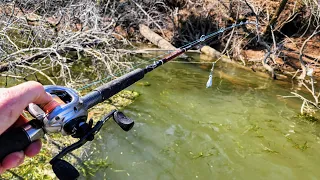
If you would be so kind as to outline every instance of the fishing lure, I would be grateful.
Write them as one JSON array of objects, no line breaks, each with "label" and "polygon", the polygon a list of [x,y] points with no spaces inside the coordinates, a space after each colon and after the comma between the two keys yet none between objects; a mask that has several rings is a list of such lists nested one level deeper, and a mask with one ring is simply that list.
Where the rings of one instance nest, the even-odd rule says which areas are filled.
[{"label": "fishing lure", "polygon": [[206,88],[212,87],[212,81],[214,68],[215,62],[213,62],[211,70],[209,76],[209,78],[206,84]]}]

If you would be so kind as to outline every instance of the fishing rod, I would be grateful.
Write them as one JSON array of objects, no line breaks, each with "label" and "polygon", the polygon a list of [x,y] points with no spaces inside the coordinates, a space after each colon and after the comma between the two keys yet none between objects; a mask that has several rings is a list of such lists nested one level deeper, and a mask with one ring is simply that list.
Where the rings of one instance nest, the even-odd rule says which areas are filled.
[{"label": "fishing rod", "polygon": [[209,40],[216,35],[229,29],[251,23],[249,22],[242,22],[216,32],[206,36],[201,36],[201,38],[182,47],[176,50],[165,57],[143,68],[138,68],[93,90],[81,98],[76,91],[67,87],[51,85],[44,86],[45,91],[52,95],[53,100],[46,104],[41,106],[31,103],[27,108],[28,112],[35,118],[26,124],[18,128],[11,129],[0,135],[0,163],[5,157],[11,153],[26,149],[31,143],[39,139],[43,138],[45,134],[57,133],[79,139],[77,142],[65,148],[50,161],[53,170],[57,177],[62,180],[70,180],[77,179],[80,175],[74,166],[62,159],[66,155],[74,150],[79,148],[89,141],[94,140],[95,135],[99,132],[103,125],[112,117],[115,122],[125,131],[129,131],[134,126],[134,121],[126,116],[121,112],[117,110],[112,111],[106,115],[94,125],[91,118],[87,123],[88,115],[88,110],[98,104],[108,99],[141,79],[148,73],[184,53],[190,49],[195,47]]}]

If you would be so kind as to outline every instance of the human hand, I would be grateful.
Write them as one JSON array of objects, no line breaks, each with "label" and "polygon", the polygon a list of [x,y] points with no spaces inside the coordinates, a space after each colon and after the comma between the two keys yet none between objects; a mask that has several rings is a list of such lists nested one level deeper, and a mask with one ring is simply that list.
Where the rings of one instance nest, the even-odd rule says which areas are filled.
[{"label": "human hand", "polygon": [[[23,111],[30,103],[41,104],[46,104],[52,100],[51,96],[45,92],[44,87],[38,82],[31,81],[9,88],[0,88],[0,135],[7,130],[10,126],[18,126],[22,125],[26,123],[24,119],[19,117]],[[13,153],[8,155],[0,164],[0,174],[9,169],[19,166],[23,161],[25,156],[32,157],[39,153],[41,146],[41,141],[39,140],[30,145],[28,148],[23,151]]]}]

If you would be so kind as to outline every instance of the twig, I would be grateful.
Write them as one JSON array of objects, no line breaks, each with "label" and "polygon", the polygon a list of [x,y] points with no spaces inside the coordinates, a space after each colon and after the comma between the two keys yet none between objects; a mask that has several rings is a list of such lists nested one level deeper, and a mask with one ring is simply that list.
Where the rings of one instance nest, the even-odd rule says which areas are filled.
[{"label": "twig", "polygon": [[290,93],[301,99],[311,104],[317,108],[319,108],[317,104],[316,103],[311,101],[307,99],[301,95],[294,92],[292,92]]},{"label": "twig", "polygon": [[133,0],[130,0],[146,15],[157,27],[158,27],[161,32],[163,37],[165,37],[165,35],[160,25],[154,21],[154,20],[141,6]]},{"label": "twig", "polygon": [[224,54],[226,51],[229,45],[234,33],[235,29],[236,28],[233,28],[230,36],[229,37],[229,38],[224,49],[221,53]]},{"label": "twig", "polygon": [[29,66],[19,65],[16,66],[19,67],[29,69],[35,71],[39,73],[45,77],[50,81],[52,85],[56,85],[54,81],[47,75],[40,70],[37,69]]},{"label": "twig", "polygon": [[320,26],[318,26],[314,32],[306,39],[302,45],[302,47],[300,49],[299,55],[299,59],[301,66],[302,72],[300,76],[299,75],[299,79],[305,79],[307,68],[306,70],[306,65],[304,61],[303,60],[303,52],[308,41],[316,35],[320,33],[320,31],[317,30],[320,28]]},{"label": "twig", "polygon": [[19,47],[5,34],[1,33],[0,34],[1,35],[7,38],[10,43],[15,47],[17,51],[19,51]]},{"label": "twig", "polygon": [[7,74],[0,74],[0,76],[5,77],[15,78],[19,79],[23,79],[27,81],[26,78],[26,77],[19,76]]}]

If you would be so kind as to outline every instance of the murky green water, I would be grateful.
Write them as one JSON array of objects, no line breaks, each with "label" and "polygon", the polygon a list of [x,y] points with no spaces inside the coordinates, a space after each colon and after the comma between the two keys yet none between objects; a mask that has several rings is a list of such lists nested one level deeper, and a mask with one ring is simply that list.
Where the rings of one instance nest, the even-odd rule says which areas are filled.
[{"label": "murky green water", "polygon": [[290,84],[259,77],[255,73],[236,68],[222,63],[218,64],[215,70],[213,87],[206,90],[205,85],[208,78],[209,72],[194,65],[186,64],[169,63],[147,75],[142,82],[149,82],[151,86],[143,86],[135,85],[130,88],[142,93],[140,97],[131,105],[123,111],[137,123],[130,132],[124,132],[113,122],[109,122],[100,133],[101,137],[93,142],[88,152],[98,152],[88,156],[92,160],[105,159],[107,156],[111,166],[107,169],[101,169],[90,179],[156,179],[160,180],[173,179],[314,179],[320,178],[320,152],[319,125],[310,123],[297,118],[301,101],[292,99],[282,99],[276,95],[290,95]]}]

